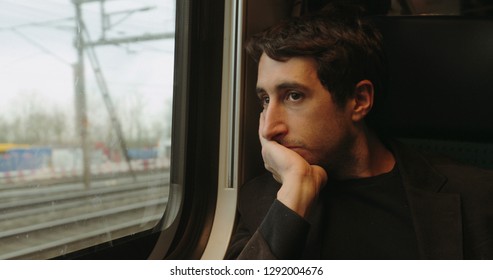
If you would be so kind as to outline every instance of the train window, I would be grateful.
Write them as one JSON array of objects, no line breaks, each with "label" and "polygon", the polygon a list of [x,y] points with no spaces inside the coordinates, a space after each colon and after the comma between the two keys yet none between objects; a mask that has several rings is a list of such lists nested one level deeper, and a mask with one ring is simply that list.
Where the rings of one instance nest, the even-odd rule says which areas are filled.
[{"label": "train window", "polygon": [[175,34],[175,0],[114,1],[96,0],[46,0],[7,0],[0,3],[0,74],[2,81],[0,115],[0,259],[40,259],[53,258],[154,228],[165,212],[169,194]]}]

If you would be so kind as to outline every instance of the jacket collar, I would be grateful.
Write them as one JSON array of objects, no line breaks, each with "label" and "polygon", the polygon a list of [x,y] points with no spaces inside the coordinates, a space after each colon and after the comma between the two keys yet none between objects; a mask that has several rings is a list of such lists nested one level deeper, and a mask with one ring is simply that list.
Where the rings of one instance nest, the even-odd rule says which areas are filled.
[{"label": "jacket collar", "polygon": [[463,259],[460,201],[460,194],[450,193],[442,193],[440,192],[448,180],[443,174],[438,173],[432,165],[418,153],[406,147],[402,143],[395,141],[391,141],[387,144],[395,157],[397,166],[402,177],[403,185],[406,191],[409,203],[417,238],[419,253],[422,259]]},{"label": "jacket collar", "polygon": [[419,153],[409,148],[402,143],[396,140],[391,140],[387,143],[394,156],[403,180],[405,189],[412,189],[414,188],[435,193],[439,192],[448,179],[445,176],[437,172],[431,164]]}]

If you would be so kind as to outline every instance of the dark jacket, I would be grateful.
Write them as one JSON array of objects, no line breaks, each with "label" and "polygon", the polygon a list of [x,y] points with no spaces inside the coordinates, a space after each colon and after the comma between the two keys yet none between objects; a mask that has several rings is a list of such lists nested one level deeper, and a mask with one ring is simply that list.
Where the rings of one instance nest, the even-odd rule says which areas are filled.
[{"label": "dark jacket", "polygon": [[[493,171],[476,168],[440,158],[427,158],[398,142],[391,142],[390,147],[395,157],[408,199],[418,244],[420,259],[493,259]],[[302,258],[315,259],[319,258],[318,229],[321,205],[317,205],[311,216],[304,220],[275,199],[280,186],[269,173],[256,178],[240,188],[238,207],[239,223],[225,258],[254,259],[291,259]]]}]

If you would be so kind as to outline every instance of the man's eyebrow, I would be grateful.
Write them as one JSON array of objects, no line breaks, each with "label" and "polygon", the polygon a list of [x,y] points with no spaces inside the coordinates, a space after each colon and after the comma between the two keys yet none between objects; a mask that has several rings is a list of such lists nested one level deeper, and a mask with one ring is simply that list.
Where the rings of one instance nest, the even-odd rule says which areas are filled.
[{"label": "man's eyebrow", "polygon": [[[306,86],[300,83],[294,82],[285,82],[278,84],[276,87],[276,91],[279,92],[280,92],[287,89],[296,89],[304,91],[309,91],[309,88]],[[259,98],[261,98],[264,93],[265,95],[266,91],[264,88],[260,87],[256,87],[256,93]]]},{"label": "man's eyebrow", "polygon": [[309,89],[308,87],[300,83],[294,82],[285,82],[278,85],[277,84],[276,90],[279,91],[287,89],[297,89],[305,91],[308,91]]},{"label": "man's eyebrow", "polygon": [[256,93],[259,99],[260,99],[265,92],[266,92],[263,88],[259,87],[256,87]]}]

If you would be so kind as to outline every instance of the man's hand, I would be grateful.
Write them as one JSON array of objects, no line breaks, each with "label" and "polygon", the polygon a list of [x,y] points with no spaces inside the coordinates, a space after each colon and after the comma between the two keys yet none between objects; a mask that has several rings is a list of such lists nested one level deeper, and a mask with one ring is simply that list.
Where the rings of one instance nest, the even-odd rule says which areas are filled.
[{"label": "man's hand", "polygon": [[259,129],[259,136],[262,147],[262,155],[264,162],[265,168],[272,173],[274,178],[282,185],[277,195],[278,200],[301,216],[305,217],[313,203],[316,199],[321,189],[325,184],[327,180],[327,175],[324,169],[316,165],[311,165],[302,157],[294,151],[274,141],[265,138],[260,134],[264,125],[264,114],[260,114]]}]

